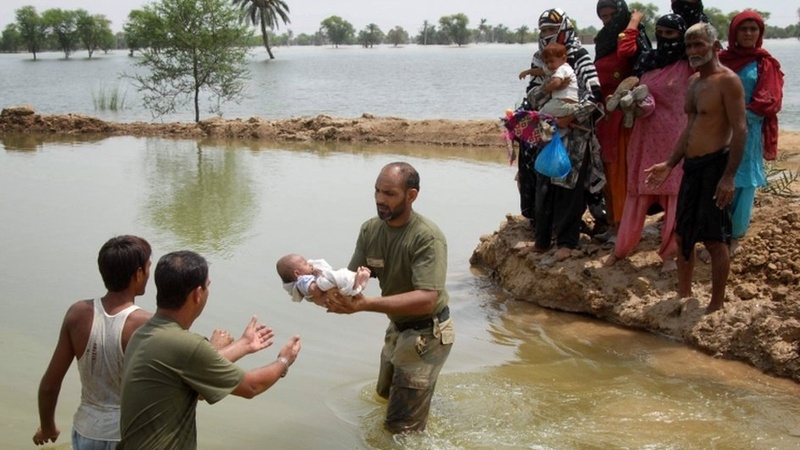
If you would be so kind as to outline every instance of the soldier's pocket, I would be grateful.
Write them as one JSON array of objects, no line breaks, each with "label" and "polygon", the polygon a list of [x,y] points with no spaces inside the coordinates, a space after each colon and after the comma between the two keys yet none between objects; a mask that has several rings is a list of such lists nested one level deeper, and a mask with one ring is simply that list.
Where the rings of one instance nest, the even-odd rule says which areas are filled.
[{"label": "soldier's pocket", "polygon": [[441,338],[440,337],[442,345],[448,345],[454,343],[455,333],[451,317],[449,319],[444,322],[439,324],[439,330]]}]

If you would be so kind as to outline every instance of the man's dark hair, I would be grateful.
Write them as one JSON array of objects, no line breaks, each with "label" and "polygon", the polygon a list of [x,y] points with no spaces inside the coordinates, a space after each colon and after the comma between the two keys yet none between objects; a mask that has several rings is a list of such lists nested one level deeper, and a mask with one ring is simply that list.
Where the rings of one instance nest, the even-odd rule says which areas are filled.
[{"label": "man's dark hair", "polygon": [[190,292],[199,286],[205,288],[208,277],[208,263],[201,255],[191,251],[177,251],[162,256],[156,266],[154,277],[157,290],[156,297],[157,307],[171,310],[178,310],[183,306]]},{"label": "man's dark hair", "polygon": [[392,168],[397,168],[403,177],[405,190],[412,189],[420,190],[420,178],[418,173],[414,167],[407,163],[403,162],[393,162],[385,166],[383,170],[386,170]]},{"label": "man's dark hair", "polygon": [[110,238],[101,248],[98,254],[98,267],[106,289],[112,292],[119,292],[128,288],[133,277],[140,268],[144,270],[151,255],[151,246],[146,240],[140,237],[131,235],[124,235]]}]

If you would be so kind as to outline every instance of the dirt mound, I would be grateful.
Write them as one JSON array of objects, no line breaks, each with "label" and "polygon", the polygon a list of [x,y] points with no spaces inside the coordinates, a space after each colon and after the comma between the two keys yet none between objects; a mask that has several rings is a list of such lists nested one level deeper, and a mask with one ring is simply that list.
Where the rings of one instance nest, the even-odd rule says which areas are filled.
[{"label": "dirt mound", "polygon": [[245,119],[233,119],[213,118],[195,123],[114,123],[87,116],[74,114],[58,115],[39,115],[29,106],[5,108],[0,115],[0,133],[32,133],[95,134],[176,137],[181,138],[211,137],[216,138],[301,142],[308,141],[329,141],[363,143],[398,143],[482,147],[503,145],[498,123],[490,120],[457,121],[437,120],[409,120],[387,117],[380,118],[367,114],[355,119],[332,118],[324,115],[276,120],[267,120],[256,117]]},{"label": "dirt mound", "polygon": [[[570,259],[547,266],[548,254],[531,253],[533,231],[527,219],[517,216],[508,216],[506,221],[492,236],[484,236],[472,256],[471,263],[485,269],[493,279],[514,297],[558,310],[588,314],[626,326],[647,330],[684,342],[715,356],[745,361],[768,373],[800,381],[800,263],[800,217],[797,200],[760,194],[749,235],[741,241],[743,251],[733,258],[727,290],[727,302],[722,310],[704,316],[710,296],[710,266],[699,262],[695,270],[693,290],[696,298],[681,300],[676,293],[676,274],[661,274],[661,261],[657,254],[660,234],[655,231],[645,234],[637,249],[627,258],[610,267],[602,267],[601,259],[612,251],[584,236],[581,249],[573,251]],[[655,229],[659,222],[651,222],[648,228]]]}]

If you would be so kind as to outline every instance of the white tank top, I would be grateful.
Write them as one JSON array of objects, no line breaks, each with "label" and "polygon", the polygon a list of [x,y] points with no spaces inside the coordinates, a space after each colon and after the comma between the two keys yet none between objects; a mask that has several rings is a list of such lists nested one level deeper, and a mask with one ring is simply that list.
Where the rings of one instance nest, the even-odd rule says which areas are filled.
[{"label": "white tank top", "polygon": [[106,313],[103,307],[101,299],[94,299],[94,314],[91,332],[87,344],[85,352],[77,361],[82,387],[80,405],[73,418],[73,425],[78,433],[89,439],[117,441],[121,439],[119,430],[121,380],[124,357],[121,338],[124,325],[129,314],[140,308],[134,304],[113,316]]}]

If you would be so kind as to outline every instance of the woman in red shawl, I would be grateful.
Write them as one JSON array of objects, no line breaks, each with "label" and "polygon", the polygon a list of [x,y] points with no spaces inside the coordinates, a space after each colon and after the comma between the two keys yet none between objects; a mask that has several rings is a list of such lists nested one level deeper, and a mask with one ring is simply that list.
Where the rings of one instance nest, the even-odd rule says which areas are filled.
[{"label": "woman in red shawl", "polygon": [[777,115],[781,108],[784,79],[779,62],[766,50],[762,48],[765,25],[761,16],[753,10],[745,10],[734,17],[729,28],[728,47],[719,54],[720,61],[739,75],[745,90],[745,96],[748,131],[744,154],[736,175],[734,199],[732,203],[732,237],[730,247],[732,255],[736,253],[739,239],[745,235],[750,223],[756,188],[767,184],[762,159],[773,160],[777,157],[778,120]]}]

